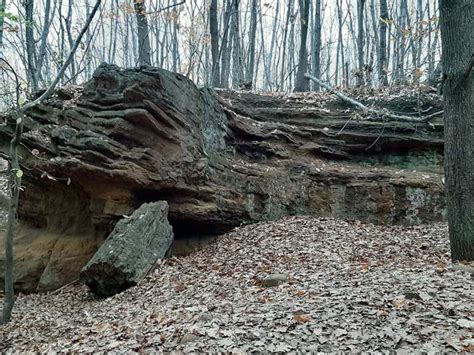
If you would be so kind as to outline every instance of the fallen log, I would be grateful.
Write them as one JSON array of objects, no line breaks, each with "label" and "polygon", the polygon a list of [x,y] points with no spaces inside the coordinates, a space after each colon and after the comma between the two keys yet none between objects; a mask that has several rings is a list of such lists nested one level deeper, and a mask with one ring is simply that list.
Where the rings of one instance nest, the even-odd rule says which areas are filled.
[{"label": "fallen log", "polygon": [[126,217],[118,222],[110,235],[92,258],[82,270],[79,279],[88,286],[93,293],[99,296],[111,296],[128,288],[135,285],[146,276],[157,260],[165,257],[171,245],[173,238],[173,232],[167,218],[168,212],[168,205],[164,200],[154,203],[144,204],[133,213],[130,217]]}]

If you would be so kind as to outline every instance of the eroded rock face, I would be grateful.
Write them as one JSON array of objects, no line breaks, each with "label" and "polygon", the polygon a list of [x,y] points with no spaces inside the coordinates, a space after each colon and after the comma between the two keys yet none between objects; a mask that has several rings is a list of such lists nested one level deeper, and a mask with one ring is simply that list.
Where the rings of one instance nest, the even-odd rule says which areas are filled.
[{"label": "eroded rock face", "polygon": [[[22,152],[25,169],[25,190],[21,196],[19,237],[17,243],[17,285],[20,290],[52,289],[78,278],[80,270],[120,219],[144,203],[163,200],[169,203],[169,218],[177,238],[218,234],[240,224],[298,214],[340,217],[378,223],[402,223],[413,224],[443,220],[445,211],[440,162],[443,148],[441,119],[431,125],[350,120],[353,111],[339,101],[302,96],[282,97],[199,89],[185,76],[154,68],[124,69],[104,64],[98,68],[92,79],[82,87],[60,89],[56,97],[30,111],[25,126],[24,144],[30,149]],[[426,96],[420,109],[439,108],[439,99]],[[12,124],[0,128],[0,141],[5,143],[12,131]],[[410,98],[403,98],[404,106],[410,107]],[[392,108],[397,102],[380,102]],[[30,153],[33,149],[40,151],[36,157]]]}]

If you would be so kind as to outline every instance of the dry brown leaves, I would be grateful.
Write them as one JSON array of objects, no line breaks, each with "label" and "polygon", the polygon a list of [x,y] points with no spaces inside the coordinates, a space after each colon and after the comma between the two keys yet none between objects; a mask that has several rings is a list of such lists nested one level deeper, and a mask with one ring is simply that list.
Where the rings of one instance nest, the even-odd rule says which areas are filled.
[{"label": "dry brown leaves", "polygon": [[[447,230],[445,225],[410,227],[375,226],[337,220],[294,217],[274,222],[245,226],[219,238],[217,242],[191,256],[166,260],[145,280],[138,286],[111,298],[102,300],[94,299],[83,286],[70,286],[55,294],[19,296],[12,323],[0,328],[0,351],[8,351],[172,351],[233,351],[238,352],[261,351],[284,352],[295,350],[331,352],[336,351],[474,351],[474,339],[472,325],[474,320],[473,281],[469,273],[453,269],[449,261]],[[261,288],[261,280],[270,273],[283,273],[289,275],[289,282],[273,288]]]}]

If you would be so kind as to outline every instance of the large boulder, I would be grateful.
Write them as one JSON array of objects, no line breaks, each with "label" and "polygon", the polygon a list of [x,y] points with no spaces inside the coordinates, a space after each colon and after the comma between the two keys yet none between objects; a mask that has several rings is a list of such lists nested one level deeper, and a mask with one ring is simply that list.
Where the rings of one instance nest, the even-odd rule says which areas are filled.
[{"label": "large boulder", "polygon": [[173,230],[167,219],[168,211],[168,205],[164,200],[159,202],[144,204],[130,216],[118,221],[113,231],[91,259],[81,271],[80,278],[90,289],[93,293],[99,296],[111,296],[128,288],[135,285],[146,276],[158,259],[164,258],[170,247],[173,240]]}]

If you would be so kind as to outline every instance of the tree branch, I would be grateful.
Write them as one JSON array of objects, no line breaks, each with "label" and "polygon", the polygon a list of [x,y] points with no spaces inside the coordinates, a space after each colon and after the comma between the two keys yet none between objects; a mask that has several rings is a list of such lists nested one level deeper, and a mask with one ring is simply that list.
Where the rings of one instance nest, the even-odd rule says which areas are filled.
[{"label": "tree branch", "polygon": [[55,79],[44,93],[34,101],[28,103],[20,109],[24,112],[40,103],[51,96],[60,80],[61,80],[66,70],[71,63],[84,35],[89,27],[95,15],[101,4],[102,0],[97,0],[97,1],[85,24],[77,38],[67,58]]},{"label": "tree branch", "polygon": [[371,108],[366,106],[360,102],[343,94],[327,84],[321,80],[306,72],[305,77],[317,83],[321,86],[341,99],[355,106],[364,112],[367,113],[378,115],[389,118],[393,120],[400,121],[416,123],[423,123],[428,122],[432,119],[443,114],[443,111],[436,112],[432,114],[426,116],[420,117],[412,117],[404,115],[398,115],[384,110]]},{"label": "tree branch", "polygon": [[180,3],[172,4],[168,6],[162,8],[155,11],[148,12],[144,13],[147,15],[156,14],[164,11],[177,6],[182,5],[186,2],[186,0],[182,0]]}]

